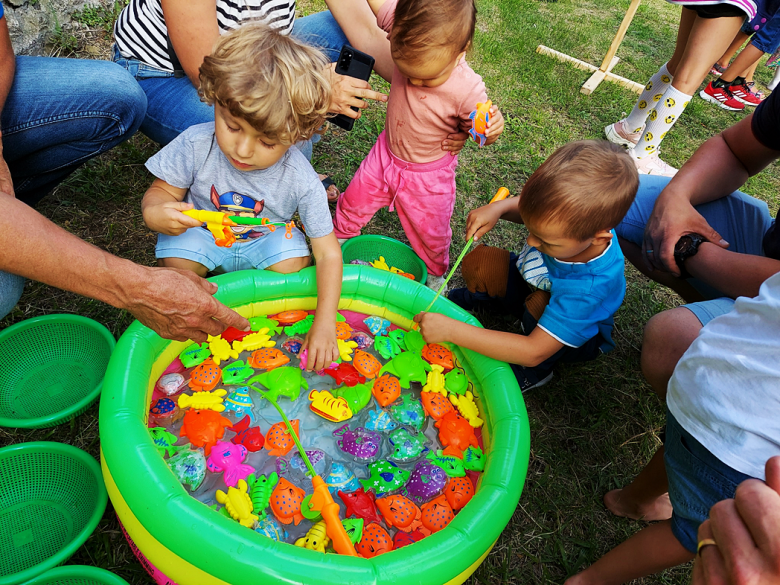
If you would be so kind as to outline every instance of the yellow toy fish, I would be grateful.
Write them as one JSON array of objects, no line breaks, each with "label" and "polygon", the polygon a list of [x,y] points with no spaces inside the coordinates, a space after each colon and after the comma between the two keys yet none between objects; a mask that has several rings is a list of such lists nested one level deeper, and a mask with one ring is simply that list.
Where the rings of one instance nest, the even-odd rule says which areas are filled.
[{"label": "yellow toy fish", "polygon": [[450,395],[450,400],[456,407],[460,413],[468,422],[472,427],[476,428],[481,427],[484,421],[479,416],[479,411],[474,401],[472,391],[467,391],[464,395],[457,397],[454,395]]},{"label": "yellow toy fish", "polygon": [[239,353],[246,350],[251,351],[262,348],[275,347],[276,341],[270,341],[269,328],[262,328],[257,332],[251,333],[240,340],[236,340],[233,344],[233,350]]},{"label": "yellow toy fish", "polygon": [[369,263],[373,266],[373,267],[381,270],[390,271],[390,268],[386,262],[384,257],[380,255],[379,259],[375,260]]},{"label": "yellow toy fish", "polygon": [[214,363],[218,366],[221,361],[225,361],[230,358],[237,359],[239,354],[239,352],[233,349],[228,341],[222,338],[221,336],[213,337],[209,335],[207,339]]},{"label": "yellow toy fish", "polygon": [[337,339],[337,344],[339,353],[342,360],[347,361],[351,361],[354,349],[358,347],[357,342],[348,340]]},{"label": "yellow toy fish", "polygon": [[422,390],[426,392],[436,392],[442,394],[445,398],[447,395],[447,391],[445,387],[445,379],[442,366],[435,364],[431,364],[431,370],[427,376],[427,381]]},{"label": "yellow toy fish", "polygon": [[178,405],[180,409],[191,408],[202,410],[212,410],[216,412],[222,412],[226,408],[223,404],[223,397],[227,395],[227,391],[223,389],[218,389],[211,392],[199,392],[191,396],[184,394],[180,395],[178,399]]},{"label": "yellow toy fish", "polygon": [[296,546],[319,552],[325,553],[325,547],[329,544],[330,540],[327,535],[326,530],[327,529],[325,521],[321,520],[313,525],[306,534],[306,536],[296,540],[295,545]]},{"label": "yellow toy fish", "polygon": [[219,503],[224,504],[231,517],[245,527],[252,528],[258,520],[258,516],[253,514],[253,505],[250,497],[247,492],[248,486],[245,480],[241,479],[238,482],[238,487],[229,487],[227,494],[220,490],[216,490],[216,499]]},{"label": "yellow toy fish", "polygon": [[351,418],[353,414],[346,400],[340,397],[336,399],[328,390],[320,391],[312,390],[309,395],[309,400],[311,401],[310,408],[314,413],[332,422],[340,422]]}]

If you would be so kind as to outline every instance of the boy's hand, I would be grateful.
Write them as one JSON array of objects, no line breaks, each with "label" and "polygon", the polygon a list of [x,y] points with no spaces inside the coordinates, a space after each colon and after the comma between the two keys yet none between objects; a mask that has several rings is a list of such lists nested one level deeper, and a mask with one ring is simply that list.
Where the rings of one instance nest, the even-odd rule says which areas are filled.
[{"label": "boy's hand", "polygon": [[194,227],[199,227],[203,223],[182,213],[184,211],[193,209],[193,204],[179,201],[172,201],[162,203],[144,208],[143,213],[144,222],[152,231],[172,236],[176,236],[181,234],[188,229]]},{"label": "boy's hand", "polygon": [[419,323],[419,330],[426,343],[437,343],[451,341],[452,327],[459,322],[451,318],[438,313],[422,312],[414,317],[414,321]]},{"label": "boy's hand", "polygon": [[473,236],[475,242],[494,227],[503,214],[501,206],[489,204],[471,211],[467,217],[466,236],[466,241]]},{"label": "boy's hand", "polygon": [[329,327],[327,323],[323,324],[325,322],[318,323],[316,319],[305,339],[300,350],[308,349],[307,366],[307,371],[316,371],[321,370],[337,360],[339,356],[338,347],[336,339],[335,326]]},{"label": "boy's hand", "polygon": [[499,137],[503,131],[505,126],[505,121],[503,115],[496,105],[492,105],[489,114],[490,115],[485,134],[486,138],[486,145],[489,145],[495,142]]}]

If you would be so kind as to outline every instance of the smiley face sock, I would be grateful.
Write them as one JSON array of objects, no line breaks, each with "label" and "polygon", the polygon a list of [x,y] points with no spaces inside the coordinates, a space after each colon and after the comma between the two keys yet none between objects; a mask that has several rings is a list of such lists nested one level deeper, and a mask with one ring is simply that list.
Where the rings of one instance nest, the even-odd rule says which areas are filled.
[{"label": "smiley face sock", "polygon": [[634,155],[638,158],[642,158],[656,152],[661,142],[687,106],[692,96],[685,94],[670,85],[649,115],[643,135],[634,149]]},{"label": "smiley face sock", "polygon": [[651,77],[640,96],[632,111],[627,118],[627,123],[630,130],[635,132],[639,132],[648,116],[673,81],[673,77],[669,72],[667,68],[667,64],[664,64],[655,75]]}]

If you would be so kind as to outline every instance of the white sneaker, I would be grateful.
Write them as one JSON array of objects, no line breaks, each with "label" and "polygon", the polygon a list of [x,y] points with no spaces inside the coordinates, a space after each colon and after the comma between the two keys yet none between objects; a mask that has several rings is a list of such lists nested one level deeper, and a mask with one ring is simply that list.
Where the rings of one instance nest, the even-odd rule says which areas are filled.
[{"label": "white sneaker", "polygon": [[676,175],[678,170],[661,160],[658,155],[657,151],[645,156],[642,158],[637,158],[632,148],[629,152],[632,156],[636,165],[637,169],[640,174],[653,175],[672,177]]},{"label": "white sneaker", "polygon": [[[445,276],[436,276],[428,274],[426,282],[426,286],[432,289],[433,291],[438,292],[439,288],[441,287],[445,280]],[[445,288],[442,292],[445,296],[449,289],[448,288]]]},{"label": "white sneaker", "polygon": [[348,238],[337,238],[337,239],[339,246],[343,246],[343,245],[347,240],[348,242]]},{"label": "white sneaker", "polygon": [[643,124],[641,128],[635,131],[631,131],[627,124],[627,120],[625,118],[615,123],[610,125],[605,128],[605,135],[610,142],[632,148],[637,144],[642,135],[645,125]]}]

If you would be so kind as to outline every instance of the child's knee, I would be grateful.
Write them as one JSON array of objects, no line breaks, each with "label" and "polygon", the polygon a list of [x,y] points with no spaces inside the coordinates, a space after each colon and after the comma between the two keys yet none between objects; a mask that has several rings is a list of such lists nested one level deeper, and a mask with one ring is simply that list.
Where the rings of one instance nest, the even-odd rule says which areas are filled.
[{"label": "child's knee", "polygon": [[169,257],[170,258],[158,258],[157,260],[158,266],[163,267],[181,269],[191,271],[202,277],[206,277],[208,270],[206,266],[194,261],[186,259]]},{"label": "child's knee", "polygon": [[507,293],[507,286],[509,275],[509,269],[510,251],[500,248],[480,245],[464,257],[461,270],[468,289],[471,293],[480,292],[485,293],[492,297],[505,297]]},{"label": "child's knee", "polygon": [[281,261],[266,268],[266,270],[273,271],[278,273],[287,274],[297,272],[304,268],[308,267],[311,263],[311,259],[308,255],[304,257],[298,257],[290,258]]}]

